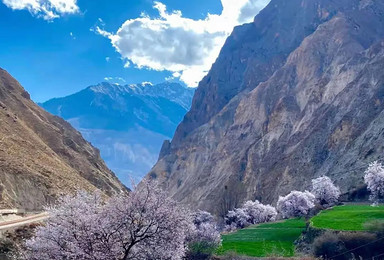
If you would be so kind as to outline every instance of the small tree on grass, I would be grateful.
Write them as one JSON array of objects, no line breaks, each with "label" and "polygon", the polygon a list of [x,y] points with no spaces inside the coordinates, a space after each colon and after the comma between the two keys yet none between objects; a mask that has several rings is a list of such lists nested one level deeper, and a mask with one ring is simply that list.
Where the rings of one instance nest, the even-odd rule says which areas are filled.
[{"label": "small tree on grass", "polygon": [[371,193],[370,200],[374,202],[374,205],[377,205],[379,201],[380,196],[384,196],[384,168],[382,164],[376,161],[372,163],[371,163],[368,168],[365,172],[365,176],[364,179],[368,189]]},{"label": "small tree on grass", "polygon": [[277,212],[275,208],[269,205],[265,205],[256,200],[257,201],[249,201],[245,202],[242,208],[239,208],[229,212],[225,218],[226,225],[226,229],[229,231],[240,228],[243,228],[253,224],[263,223],[276,220]]},{"label": "small tree on grass", "polygon": [[144,181],[142,185],[127,196],[116,197],[104,203],[99,195],[82,192],[73,197],[68,196],[61,198],[56,206],[48,209],[50,217],[44,226],[39,227],[34,238],[27,241],[25,250],[23,254],[25,259],[31,260],[72,259],[94,260],[161,259],[182,259],[185,253],[185,241],[187,235],[193,227],[190,214],[170,199],[158,188],[150,182]]},{"label": "small tree on grass", "polygon": [[326,176],[323,176],[312,180],[312,187],[313,185],[312,193],[315,197],[318,204],[328,207],[335,205],[338,201],[341,193],[340,194],[340,189],[336,186],[334,184],[330,178]]},{"label": "small tree on grass", "polygon": [[193,221],[195,228],[190,234],[187,240],[188,242],[188,250],[186,259],[199,260],[210,259],[211,256],[220,245],[221,243],[221,237],[219,232],[215,221],[213,216],[208,212],[200,210],[193,215]]},{"label": "small tree on grass", "polygon": [[303,192],[297,191],[293,191],[284,197],[280,196],[278,201],[277,206],[278,211],[282,214],[283,218],[287,218],[304,216],[308,215],[309,211],[315,206],[314,201],[315,203],[315,196],[311,193],[307,191]]},{"label": "small tree on grass", "polygon": [[227,231],[232,231],[237,229],[241,229],[246,227],[250,225],[250,224],[248,221],[248,216],[242,208],[237,208],[239,209],[236,209],[229,211],[225,218],[226,228]]},{"label": "small tree on grass", "polygon": [[255,201],[248,201],[244,203],[243,208],[248,217],[247,221],[251,224],[256,224],[268,222],[273,221],[275,221],[277,216],[277,212],[275,208],[273,206],[269,205],[264,205],[257,200]]}]

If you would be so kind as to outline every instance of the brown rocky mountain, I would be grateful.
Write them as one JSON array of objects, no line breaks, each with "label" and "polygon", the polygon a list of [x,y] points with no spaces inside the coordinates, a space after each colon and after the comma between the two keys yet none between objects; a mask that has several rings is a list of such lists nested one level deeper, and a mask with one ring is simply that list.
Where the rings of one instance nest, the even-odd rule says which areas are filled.
[{"label": "brown rocky mountain", "polygon": [[40,209],[59,195],[73,192],[77,189],[94,190],[100,190],[107,195],[124,192],[126,189],[106,166],[101,158],[98,151],[82,138],[81,134],[74,129],[66,122],[60,118],[50,114],[31,101],[28,93],[5,71],[0,68],[0,208],[18,207],[33,210]]},{"label": "brown rocky mountain", "polygon": [[195,94],[192,107],[180,125],[171,144],[165,143],[159,160],[148,176],[158,179],[174,198],[192,206],[222,214],[223,208],[228,208],[246,199],[259,199],[264,202],[274,203],[279,195],[284,195],[294,189],[303,190],[310,187],[310,179],[326,174],[337,182],[345,193],[355,190],[363,184],[362,176],[365,168],[369,162],[384,157],[384,2],[379,0],[273,0],[256,18],[253,23],[237,27],[228,39],[211,71],[201,82]]}]

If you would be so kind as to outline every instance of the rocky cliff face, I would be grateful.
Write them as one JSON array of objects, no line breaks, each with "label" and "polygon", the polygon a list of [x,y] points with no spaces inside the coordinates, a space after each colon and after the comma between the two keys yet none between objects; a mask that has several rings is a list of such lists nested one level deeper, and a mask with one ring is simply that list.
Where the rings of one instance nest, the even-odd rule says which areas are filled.
[{"label": "rocky cliff face", "polygon": [[273,0],[256,18],[253,23],[237,27],[227,41],[211,71],[201,82],[194,98],[191,110],[180,125],[171,144],[167,146],[158,162],[148,176],[158,179],[174,198],[192,206],[222,214],[222,205],[230,198],[235,204],[247,199],[258,199],[270,203],[294,189],[302,190],[309,187],[311,178],[328,174],[346,193],[362,185],[363,172],[368,163],[383,156],[384,142],[384,74],[382,70],[384,63],[384,2],[377,0]]},{"label": "rocky cliff face", "polygon": [[73,192],[78,189],[93,190],[100,190],[105,194],[110,195],[126,191],[126,189],[106,166],[100,157],[99,152],[82,138],[81,134],[71,127],[70,124],[59,118],[48,113],[31,101],[28,93],[5,71],[0,68],[0,206],[4,208],[17,207],[33,210],[41,209],[45,205],[51,202],[59,195]]},{"label": "rocky cliff face", "polygon": [[131,177],[141,180],[157,161],[161,146],[164,140],[172,138],[177,126],[181,122],[191,105],[194,89],[188,88],[176,83],[165,83],[154,85],[149,83],[123,86],[104,82],[87,88],[70,96],[52,99],[40,105],[48,111],[63,118],[72,124],[76,129],[80,131],[87,140],[100,149],[102,157],[110,168],[116,173],[121,181],[127,185],[131,185]]}]

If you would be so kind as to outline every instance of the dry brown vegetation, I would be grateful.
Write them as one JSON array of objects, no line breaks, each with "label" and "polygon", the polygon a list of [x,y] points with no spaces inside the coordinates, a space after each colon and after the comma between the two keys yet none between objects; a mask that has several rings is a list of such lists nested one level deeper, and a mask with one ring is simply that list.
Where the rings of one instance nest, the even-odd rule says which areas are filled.
[{"label": "dry brown vegetation", "polygon": [[31,100],[28,93],[5,71],[0,69],[0,208],[18,207],[35,210],[50,202],[59,195],[72,192],[77,189],[94,190],[99,189],[106,193],[110,194],[124,190],[123,186],[106,166],[100,157],[99,151],[86,142],[78,132],[67,122],[46,112]]}]

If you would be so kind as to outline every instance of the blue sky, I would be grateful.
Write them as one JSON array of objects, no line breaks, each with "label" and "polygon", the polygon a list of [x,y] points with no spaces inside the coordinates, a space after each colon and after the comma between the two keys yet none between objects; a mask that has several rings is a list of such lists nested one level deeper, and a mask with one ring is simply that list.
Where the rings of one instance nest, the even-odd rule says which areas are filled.
[{"label": "blue sky", "polygon": [[[106,77],[121,84],[139,83],[145,81],[159,83],[168,80],[181,81],[193,88],[214,61],[225,39],[235,25],[253,20],[248,14],[250,10],[253,17],[269,1],[265,0],[195,0],[191,1],[173,0],[165,0],[160,3],[146,0],[54,0],[63,4],[61,8],[49,4],[51,0],[28,0],[35,3],[29,6],[27,0],[0,0],[0,66],[8,71],[30,92],[33,99],[39,103],[50,98],[68,95],[89,86],[104,81]],[[223,6],[228,11],[224,14]],[[233,10],[238,10],[235,16]]]}]

